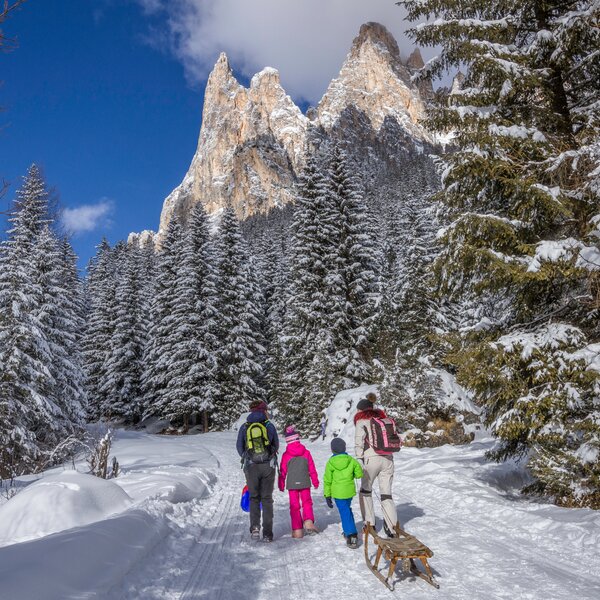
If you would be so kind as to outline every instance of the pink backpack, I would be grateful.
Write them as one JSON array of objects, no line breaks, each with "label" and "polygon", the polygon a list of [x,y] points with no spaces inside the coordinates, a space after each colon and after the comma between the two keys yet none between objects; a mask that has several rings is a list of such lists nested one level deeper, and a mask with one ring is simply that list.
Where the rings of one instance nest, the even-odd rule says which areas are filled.
[{"label": "pink backpack", "polygon": [[402,448],[402,441],[397,431],[396,424],[393,418],[387,417],[371,417],[370,422],[371,433],[370,440],[370,444],[374,451],[378,454],[386,455],[397,452]]}]

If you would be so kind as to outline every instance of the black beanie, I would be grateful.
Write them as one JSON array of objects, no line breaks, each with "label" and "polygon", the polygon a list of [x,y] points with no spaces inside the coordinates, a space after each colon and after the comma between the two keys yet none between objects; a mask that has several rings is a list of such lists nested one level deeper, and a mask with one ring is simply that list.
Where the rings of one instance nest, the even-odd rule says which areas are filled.
[{"label": "black beanie", "polygon": [[334,454],[338,454],[346,452],[346,445],[345,441],[341,438],[337,437],[332,439],[331,444],[331,450]]},{"label": "black beanie", "polygon": [[374,408],[374,403],[369,400],[365,398],[359,401],[357,405],[357,410],[363,411],[364,410],[369,410]]}]

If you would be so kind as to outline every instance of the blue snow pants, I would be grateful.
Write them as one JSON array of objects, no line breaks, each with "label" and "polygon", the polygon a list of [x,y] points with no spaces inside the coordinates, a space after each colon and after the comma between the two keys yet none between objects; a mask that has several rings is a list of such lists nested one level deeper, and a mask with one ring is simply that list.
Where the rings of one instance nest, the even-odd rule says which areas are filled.
[{"label": "blue snow pants", "polygon": [[345,536],[353,535],[357,535],[357,530],[351,505],[352,501],[352,498],[346,499],[334,499],[335,503],[338,509],[342,523],[343,532]]}]

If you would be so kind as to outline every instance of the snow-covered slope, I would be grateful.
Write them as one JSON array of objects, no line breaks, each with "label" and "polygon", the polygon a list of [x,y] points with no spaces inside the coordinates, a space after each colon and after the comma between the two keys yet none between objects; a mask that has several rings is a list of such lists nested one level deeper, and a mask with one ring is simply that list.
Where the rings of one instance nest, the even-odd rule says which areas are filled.
[{"label": "snow-covered slope", "polygon": [[[174,438],[120,432],[113,448],[125,472],[115,481],[134,501],[133,505],[116,516],[39,539],[0,548],[0,598],[15,600],[64,600],[72,598],[150,599],[288,599],[319,600],[336,597],[358,600],[392,597],[366,568],[361,550],[353,552],[344,546],[337,511],[327,509],[319,490],[313,492],[319,536],[297,540],[291,538],[286,494],[275,493],[275,543],[268,545],[251,543],[248,538],[248,516],[238,508],[243,478],[235,448],[235,432]],[[521,498],[515,491],[525,482],[522,469],[511,463],[496,466],[483,458],[493,442],[483,438],[467,446],[448,446],[432,449],[403,448],[397,458],[394,492],[399,517],[404,527],[433,549],[435,555],[430,561],[442,589],[438,591],[411,577],[396,583],[396,595],[413,600],[435,599],[454,600],[524,599],[531,600],[597,600],[600,583],[600,515],[592,510],[562,508]],[[330,452],[327,441],[308,444],[321,477]],[[55,510],[49,503],[44,510]]]}]

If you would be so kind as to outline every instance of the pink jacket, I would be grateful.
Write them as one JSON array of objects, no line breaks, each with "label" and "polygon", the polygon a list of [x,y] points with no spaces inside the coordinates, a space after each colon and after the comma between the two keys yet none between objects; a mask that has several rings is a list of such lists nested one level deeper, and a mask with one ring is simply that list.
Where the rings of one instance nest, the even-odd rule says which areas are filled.
[{"label": "pink jacket", "polygon": [[288,463],[293,457],[303,457],[307,459],[310,478],[312,483],[315,488],[318,488],[319,484],[318,474],[311,454],[300,441],[295,441],[287,445],[286,449],[282,457],[280,465],[280,471],[278,483],[280,491],[284,491],[287,473]]}]

